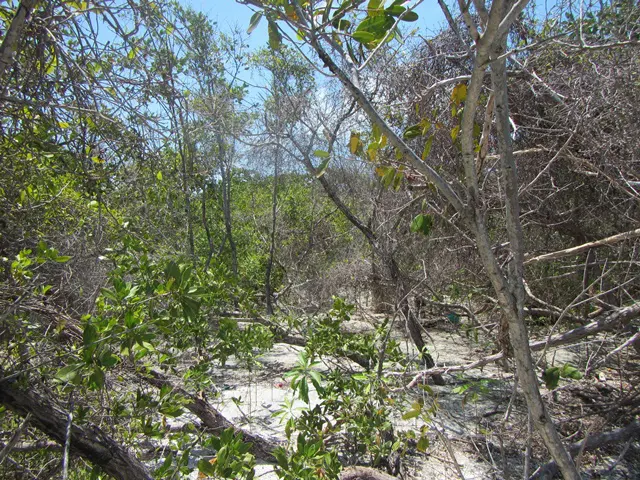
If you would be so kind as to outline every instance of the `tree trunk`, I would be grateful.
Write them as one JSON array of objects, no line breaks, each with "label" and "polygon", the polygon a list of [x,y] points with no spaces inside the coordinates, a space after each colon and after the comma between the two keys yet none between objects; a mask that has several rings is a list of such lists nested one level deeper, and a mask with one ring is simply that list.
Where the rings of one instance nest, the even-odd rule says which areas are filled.
[{"label": "tree trunk", "polygon": [[[106,473],[119,480],[152,480],[151,476],[144,465],[119,444],[95,425],[89,424],[82,426],[71,424],[70,445],[72,454],[81,457],[98,466]],[[9,409],[22,416],[31,415],[31,424],[63,446],[66,442],[66,435],[69,413],[65,412],[50,399],[33,392],[25,392],[11,387],[8,381],[0,382],[0,403]]]},{"label": "tree trunk", "polygon": [[[484,262],[498,296],[504,314],[508,321],[509,335],[517,368],[518,377],[533,421],[551,455],[558,464],[566,479],[579,480],[580,476],[573,461],[564,447],[540,394],[538,381],[529,346],[529,338],[524,319],[525,290],[524,285],[524,251],[518,195],[518,182],[509,123],[509,114],[506,69],[506,59],[503,57],[492,64],[491,75],[495,99],[495,112],[502,181],[505,193],[506,215],[506,224],[512,258],[508,267],[509,283],[505,282],[504,277],[500,271],[494,254],[490,247],[486,225],[482,222],[478,222],[478,236],[483,238],[478,242]],[[493,54],[494,58],[500,58],[506,49],[506,32],[502,37],[497,39]]]},{"label": "tree trunk", "polygon": [[272,278],[272,271],[274,262],[275,250],[277,219],[277,202],[280,158],[279,138],[277,134],[276,138],[274,171],[272,195],[272,217],[270,237],[269,256],[267,262],[265,276],[265,297],[267,314],[271,315],[274,313],[273,300],[273,291],[271,282]]},{"label": "tree trunk", "polygon": [[[218,145],[218,152],[222,189],[222,205],[225,228],[225,241],[228,240],[231,254],[231,267],[234,278],[237,279],[238,275],[238,269],[237,250],[233,234],[231,206],[231,197],[232,175],[231,160],[228,156],[228,152],[223,138],[220,134],[216,134],[216,141]],[[223,240],[221,247],[225,244]]]}]

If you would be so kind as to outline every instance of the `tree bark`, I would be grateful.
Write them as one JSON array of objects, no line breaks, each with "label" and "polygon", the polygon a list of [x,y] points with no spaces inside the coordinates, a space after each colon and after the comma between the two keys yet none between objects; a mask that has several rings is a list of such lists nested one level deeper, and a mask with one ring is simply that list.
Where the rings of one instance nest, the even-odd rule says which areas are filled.
[{"label": "tree bark", "polygon": [[343,470],[340,476],[340,480],[396,480],[396,477],[387,474],[378,470],[372,468],[364,467],[348,467]]},{"label": "tree bark", "polygon": [[[119,480],[152,480],[151,476],[144,465],[124,448],[98,427],[92,424],[81,426],[72,424],[70,437],[72,454],[79,456],[98,466],[106,473]],[[31,424],[40,430],[61,445],[65,445],[68,414],[59,407],[50,399],[33,392],[25,392],[11,387],[8,381],[0,382],[0,403],[9,409],[22,416],[31,415]]]},{"label": "tree bark", "polygon": [[0,48],[0,81],[6,84],[5,78],[5,72],[13,60],[17,51],[17,47],[25,27],[27,19],[37,4],[39,0],[23,0],[19,5],[9,28],[6,33]]}]

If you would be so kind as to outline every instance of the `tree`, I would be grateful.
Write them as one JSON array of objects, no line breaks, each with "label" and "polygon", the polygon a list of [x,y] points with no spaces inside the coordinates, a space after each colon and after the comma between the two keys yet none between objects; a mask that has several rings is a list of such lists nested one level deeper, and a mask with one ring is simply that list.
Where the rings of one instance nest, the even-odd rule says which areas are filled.
[{"label": "tree", "polygon": [[[327,69],[342,83],[373,123],[413,168],[426,177],[450,203],[462,218],[465,225],[474,235],[478,251],[508,323],[510,341],[517,366],[519,379],[535,426],[565,478],[579,479],[577,470],[561,441],[541,397],[530,351],[527,331],[524,321],[524,249],[518,197],[518,184],[509,123],[506,70],[507,33],[528,2],[493,2],[489,11],[483,2],[474,2],[477,18],[472,17],[470,7],[460,3],[461,13],[475,46],[471,76],[468,82],[459,85],[454,95],[458,106],[465,105],[453,140],[458,140],[465,177],[465,188],[463,198],[448,181],[421,159],[387,123],[360,86],[359,73],[385,41],[397,34],[396,25],[403,20],[415,20],[415,13],[401,5],[385,8],[382,2],[370,3],[365,17],[357,25],[341,21],[349,14],[354,13],[363,2],[349,2],[333,9],[331,3],[322,7],[313,2],[278,4],[249,1],[245,2],[262,9],[268,17],[271,35],[282,35],[274,19],[281,20],[301,35]],[[475,162],[475,118],[487,68],[490,69],[495,106],[496,133],[504,193],[505,216],[504,221],[508,235],[511,258],[506,271],[501,268],[493,251],[488,231]],[[367,48],[367,54],[358,55],[350,44],[355,41]]]}]

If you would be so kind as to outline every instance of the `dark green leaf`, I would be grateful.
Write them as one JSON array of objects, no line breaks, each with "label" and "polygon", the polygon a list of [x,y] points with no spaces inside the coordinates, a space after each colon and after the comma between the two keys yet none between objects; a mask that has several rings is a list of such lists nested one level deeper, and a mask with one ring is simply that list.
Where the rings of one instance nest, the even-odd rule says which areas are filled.
[{"label": "dark green leaf", "polygon": [[250,24],[247,30],[247,34],[251,34],[259,24],[262,17],[263,13],[262,11],[256,11],[252,16],[250,20]]},{"label": "dark green leaf", "polygon": [[408,140],[415,138],[416,138],[422,135],[423,128],[420,124],[416,124],[409,127],[405,130],[402,137]]},{"label": "dark green leaf", "polygon": [[427,449],[428,448],[430,443],[428,437],[424,436],[421,436],[417,444],[417,450],[424,453]]},{"label": "dark green leaf", "polygon": [[545,370],[543,374],[543,380],[545,381],[546,387],[550,390],[555,389],[558,385],[560,377],[560,367],[550,367]]},{"label": "dark green leaf", "polygon": [[402,21],[411,22],[417,21],[419,17],[418,14],[412,11],[405,13],[401,18]]},{"label": "dark green leaf", "polygon": [[410,230],[415,233],[419,232],[426,236],[429,235],[433,224],[433,216],[424,214],[418,214],[413,220],[410,227]]},{"label": "dark green leaf", "polygon": [[89,346],[93,346],[98,337],[97,329],[92,323],[88,323],[85,327],[83,334],[83,344],[85,347]]},{"label": "dark green leaf", "polygon": [[89,378],[89,386],[91,389],[98,390],[103,388],[105,380],[105,375],[101,368],[96,367],[93,371]]},{"label": "dark green leaf", "polygon": [[209,476],[215,476],[217,472],[215,466],[211,464],[208,460],[202,459],[198,461],[197,466],[199,471],[203,474]]},{"label": "dark green leaf", "polygon": [[273,50],[277,50],[280,48],[282,41],[282,37],[277,25],[273,20],[269,20],[268,25],[269,45]]}]

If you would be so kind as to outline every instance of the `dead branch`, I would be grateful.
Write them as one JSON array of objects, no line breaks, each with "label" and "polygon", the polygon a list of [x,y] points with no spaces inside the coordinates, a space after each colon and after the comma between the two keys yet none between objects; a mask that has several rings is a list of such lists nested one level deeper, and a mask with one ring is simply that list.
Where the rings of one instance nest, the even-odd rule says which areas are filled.
[{"label": "dead branch", "polygon": [[634,238],[640,237],[640,229],[636,229],[634,230],[618,234],[599,240],[583,244],[578,246],[525,259],[525,264],[553,260],[564,257],[578,254],[593,248],[610,245]]},{"label": "dead branch", "polygon": [[236,432],[242,433],[243,439],[252,444],[252,452],[257,456],[264,459],[271,459],[272,453],[278,445],[276,442],[268,440],[245,430],[237,427],[223,416],[220,412],[211,405],[203,395],[192,395],[182,388],[173,384],[170,379],[161,373],[150,369],[149,376],[142,377],[144,381],[158,388],[168,387],[188,400],[188,403],[184,406],[195,415],[199,417],[203,425],[207,429],[215,433],[219,433],[232,426]]},{"label": "dead branch", "polygon": [[[614,330],[624,325],[636,317],[640,316],[640,302],[633,305],[615,310],[602,315],[595,320],[587,324],[563,333],[551,336],[546,339],[530,343],[529,345],[532,352],[542,350],[546,348],[559,346],[569,344],[603,331]],[[436,374],[443,374],[469,370],[482,367],[488,364],[498,361],[504,357],[503,351],[499,353],[485,357],[473,362],[462,365],[457,365],[446,367],[440,367],[428,369],[417,373],[411,381],[405,388],[413,388],[424,378]],[[402,372],[389,372],[388,375],[396,376],[406,374]]]},{"label": "dead branch", "polygon": [[[586,450],[592,450],[603,447],[610,444],[617,443],[631,439],[635,437],[640,439],[640,421],[636,420],[625,427],[615,430],[597,435],[589,435],[587,439],[573,444],[568,447],[569,452],[573,458],[580,452]],[[528,480],[538,479],[551,478],[557,473],[557,467],[556,463],[552,461],[540,467]]]}]

